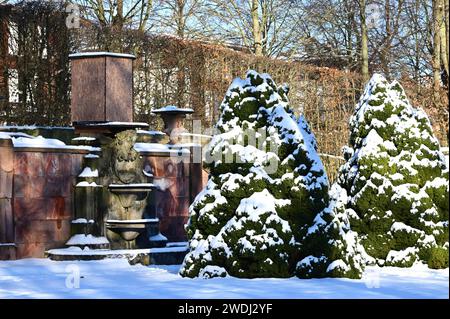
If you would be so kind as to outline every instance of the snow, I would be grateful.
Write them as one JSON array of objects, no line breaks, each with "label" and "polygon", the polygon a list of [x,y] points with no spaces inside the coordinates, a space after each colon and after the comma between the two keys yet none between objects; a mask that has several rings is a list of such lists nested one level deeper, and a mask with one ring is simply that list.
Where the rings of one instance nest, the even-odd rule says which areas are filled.
[{"label": "snow", "polygon": [[449,161],[450,161],[449,158],[449,147],[442,147],[441,150],[442,153],[444,154],[445,158],[446,167],[449,168],[450,168]]},{"label": "snow", "polygon": [[339,259],[330,263],[328,267],[327,268],[327,272],[329,272],[337,268],[342,270],[343,271],[349,271],[350,269],[350,268],[343,260]]},{"label": "snow", "polygon": [[104,237],[96,237],[90,234],[87,235],[83,234],[75,234],[77,235],[73,235],[67,242],[66,245],[70,246],[73,245],[94,245],[105,244],[109,244],[109,241]]},{"label": "snow", "polygon": [[191,137],[195,137],[206,138],[210,139],[214,136],[203,134],[198,134],[185,132],[183,133],[178,134],[181,136]]},{"label": "snow", "polygon": [[[33,130],[38,128],[38,126],[34,125],[27,125],[19,126],[7,125],[3,125],[5,126],[0,126],[0,128],[5,129],[9,129],[26,130]],[[45,126],[44,128],[46,128]]]},{"label": "snow", "polygon": [[165,135],[165,133],[160,131],[153,131],[141,130],[137,130],[138,135],[139,134],[154,135]]},{"label": "snow", "polygon": [[92,154],[88,154],[83,157],[85,158],[99,158],[99,155]]},{"label": "snow", "polygon": [[[11,137],[18,137],[33,138],[33,136],[22,132],[1,132],[0,130],[0,139],[2,138],[5,139],[9,139]],[[1,137],[2,136],[3,134],[3,137]]]},{"label": "snow", "polygon": [[386,262],[395,263],[405,261],[411,258],[416,258],[414,257],[417,253],[417,248],[413,247],[409,247],[405,249],[400,251],[390,250],[386,258]]},{"label": "snow", "polygon": [[82,248],[74,246],[71,247],[58,249],[52,249],[48,251],[49,254],[62,255],[74,255],[79,256],[83,255],[98,256],[103,256],[116,259],[124,258],[126,256],[135,256],[139,254],[157,253],[180,252],[186,252],[187,247],[174,246],[174,247],[151,248],[141,249],[113,249],[115,250],[107,249],[91,249],[87,247]]},{"label": "snow", "polygon": [[170,242],[166,244],[166,247],[187,247],[188,243],[189,242]]},{"label": "snow", "polygon": [[89,126],[119,126],[138,127],[147,127],[149,126],[148,123],[142,122],[128,122],[112,121],[108,121],[110,122],[86,124]]},{"label": "snow", "polygon": [[78,183],[77,182],[76,187],[102,187],[102,186],[97,184],[94,182],[88,183],[90,182],[84,181]]},{"label": "snow", "polygon": [[199,276],[201,278],[208,279],[212,277],[225,277],[227,274],[225,268],[217,266],[208,265],[200,271]]},{"label": "snow", "polygon": [[108,187],[112,189],[126,189],[143,188],[153,188],[156,186],[152,183],[131,183],[129,184],[110,184]]},{"label": "snow", "polygon": [[145,170],[142,171],[145,176],[151,178],[155,177],[154,176],[154,175],[150,173]]},{"label": "snow", "polygon": [[394,222],[391,227],[391,232],[402,231],[404,231],[408,233],[423,233],[423,232],[415,228],[409,226],[401,222]]},{"label": "snow", "polygon": [[72,141],[94,141],[97,139],[93,137],[80,136],[82,137],[77,137],[72,139]]},{"label": "snow", "polygon": [[106,220],[107,223],[125,223],[123,224],[130,223],[154,223],[159,222],[159,219],[157,218],[152,218],[148,219],[136,219],[118,220]]},{"label": "snow", "polygon": [[82,172],[77,176],[79,177],[86,178],[93,177],[97,177],[99,176],[98,171],[99,170],[95,169],[94,170],[89,167],[85,167]]},{"label": "snow", "polygon": [[193,113],[194,111],[193,109],[189,108],[180,108],[176,106],[172,105],[170,105],[157,109],[152,109],[151,112],[154,113],[174,112],[179,113]]},{"label": "snow", "polygon": [[0,132],[0,139],[9,139],[7,140],[11,139],[11,136],[10,135],[3,132]]},{"label": "snow", "polygon": [[93,223],[91,224],[95,223],[94,220],[90,219],[89,222],[87,219],[83,218],[78,218],[76,219],[71,221],[72,224],[82,224]]},{"label": "snow", "polygon": [[[409,269],[390,267],[367,267],[362,280],[326,278],[302,280],[297,278],[279,279],[239,279],[230,277],[205,280],[200,278],[193,279],[183,278],[178,275],[179,266],[144,266],[140,265],[130,266],[125,259],[114,260],[57,262],[46,259],[24,259],[15,261],[0,261],[0,298],[147,298],[200,299],[223,298],[227,299],[268,298],[280,299],[301,298],[436,298],[449,299],[449,270],[432,270],[423,265],[416,265]],[[74,269],[79,271],[80,279],[79,288],[68,288],[65,282],[74,283],[68,279],[68,275],[73,274]]]},{"label": "snow", "polygon": [[167,237],[166,237],[160,233],[159,234],[152,236],[149,237],[149,240],[152,241],[166,241],[167,239]]},{"label": "snow", "polygon": [[84,52],[69,54],[69,58],[79,58],[88,57],[107,56],[112,57],[127,58],[131,58],[135,59],[136,58],[135,56],[131,54],[117,53],[101,51],[98,52]]},{"label": "snow", "polygon": [[57,149],[80,150],[97,151],[101,151],[101,149],[96,147],[86,146],[81,146],[67,145],[63,142],[57,139],[45,138],[41,136],[31,138],[25,137],[11,137],[14,147],[23,148],[36,148]]},{"label": "snow", "polygon": [[177,147],[179,146],[173,146],[165,144],[151,143],[137,143],[134,145],[134,149],[139,152],[159,152],[172,154],[179,155],[183,155],[190,154],[190,152],[188,149]]}]

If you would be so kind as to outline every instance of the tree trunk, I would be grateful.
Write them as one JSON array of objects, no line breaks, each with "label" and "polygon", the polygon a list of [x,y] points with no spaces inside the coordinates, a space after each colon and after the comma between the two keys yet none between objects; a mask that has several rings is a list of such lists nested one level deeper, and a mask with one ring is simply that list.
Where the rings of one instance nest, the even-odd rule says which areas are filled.
[{"label": "tree trunk", "polygon": [[449,71],[448,54],[447,39],[448,39],[445,20],[448,18],[448,12],[445,12],[444,0],[439,0],[439,12],[438,19],[440,26],[439,25],[440,33],[439,31],[440,37],[440,48],[441,62],[443,67],[446,74],[444,78],[447,82],[448,80]]},{"label": "tree trunk", "polygon": [[252,0],[251,14],[252,22],[254,46],[254,51],[255,55],[259,56],[263,56],[262,47],[261,29],[260,25],[258,7],[258,0]]},{"label": "tree trunk", "polygon": [[369,80],[369,76],[368,49],[368,35],[366,21],[366,1],[364,0],[359,0],[360,2],[360,8],[361,30],[361,72],[363,79],[364,82],[367,82]]},{"label": "tree trunk", "polygon": [[177,36],[181,37],[179,38],[184,38],[185,24],[184,10],[185,6],[186,5],[185,0],[177,0],[176,11],[176,16],[177,32]]},{"label": "tree trunk", "polygon": [[116,26],[119,31],[122,31],[123,27],[124,19],[123,2],[123,0],[117,0],[117,15]]},{"label": "tree trunk", "polygon": [[153,2],[151,1],[153,0],[147,0],[144,4],[144,1],[141,8],[141,17],[139,23],[139,30],[140,32],[144,32],[144,31],[150,15]]},{"label": "tree trunk", "polygon": [[391,15],[390,0],[385,0],[385,28],[386,36],[384,45],[381,51],[381,59],[383,71],[385,76],[389,79],[390,79],[390,51],[392,34],[391,25]]},{"label": "tree trunk", "polygon": [[439,94],[441,83],[441,65],[440,50],[441,46],[440,41],[440,23],[439,23],[441,15],[440,16],[439,4],[440,0],[433,0],[433,51],[432,58],[433,80],[433,101],[436,106],[440,104]]}]

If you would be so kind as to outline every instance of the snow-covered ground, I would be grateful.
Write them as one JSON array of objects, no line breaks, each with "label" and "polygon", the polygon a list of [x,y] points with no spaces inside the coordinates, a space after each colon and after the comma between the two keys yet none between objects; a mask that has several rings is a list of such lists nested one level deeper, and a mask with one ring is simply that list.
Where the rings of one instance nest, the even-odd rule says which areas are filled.
[{"label": "snow-covered ground", "polygon": [[[272,298],[276,299],[293,298],[449,298],[449,270],[430,270],[425,266],[417,265],[410,269],[368,267],[362,280],[338,279],[321,279],[301,280],[296,278],[284,279],[239,279],[235,278],[193,279],[182,278],[178,274],[179,266],[153,266],[147,267],[140,265],[130,266],[126,260],[114,260],[67,262],[57,262],[44,259],[25,259],[16,261],[0,261],[0,298],[200,298]],[[76,279],[78,271],[80,276],[78,289]]]}]

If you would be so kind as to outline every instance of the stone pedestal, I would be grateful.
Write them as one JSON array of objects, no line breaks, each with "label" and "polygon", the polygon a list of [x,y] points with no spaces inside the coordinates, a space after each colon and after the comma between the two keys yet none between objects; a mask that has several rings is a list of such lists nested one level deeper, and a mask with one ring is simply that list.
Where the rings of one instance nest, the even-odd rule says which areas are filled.
[{"label": "stone pedestal", "polygon": [[182,137],[178,134],[186,132],[183,126],[183,121],[186,117],[187,114],[191,114],[195,111],[189,108],[179,108],[175,106],[167,106],[159,109],[153,110],[152,109],[152,113],[160,115],[164,122],[164,131],[169,137],[169,144],[176,144],[180,142]]}]

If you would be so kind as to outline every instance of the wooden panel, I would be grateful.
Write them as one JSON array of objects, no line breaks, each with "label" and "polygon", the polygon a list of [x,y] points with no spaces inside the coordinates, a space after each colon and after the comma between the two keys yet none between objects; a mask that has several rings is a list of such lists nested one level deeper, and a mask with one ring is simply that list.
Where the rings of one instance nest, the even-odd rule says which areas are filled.
[{"label": "wooden panel", "polygon": [[174,217],[167,217],[160,221],[160,231],[163,235],[167,237],[169,241],[179,242],[180,241],[185,241],[187,240],[185,231],[184,226],[188,221],[188,217],[184,216],[178,216]]},{"label": "wooden panel", "polygon": [[60,243],[66,241],[70,238],[70,220],[16,220],[15,244],[46,243]]},{"label": "wooden panel", "polygon": [[5,172],[0,169],[0,198],[11,198],[12,196],[13,176],[13,172],[9,172],[11,173]]},{"label": "wooden panel", "polygon": [[0,170],[4,171],[5,172],[12,172],[14,167],[14,155],[13,148],[11,147],[0,147]]},{"label": "wooden panel", "polygon": [[44,243],[27,243],[25,244],[16,244],[17,248],[16,249],[16,255],[18,259],[25,258],[42,258],[44,257],[44,253],[46,249],[46,244]]},{"label": "wooden panel", "polygon": [[70,176],[71,172],[71,155],[62,153],[44,153],[43,155],[45,175],[50,176]]},{"label": "wooden panel", "polygon": [[14,198],[14,216],[17,222],[28,222],[36,220],[67,220],[72,218],[71,200],[69,198],[61,197],[37,198],[33,199],[16,197],[18,198]]},{"label": "wooden panel", "polygon": [[22,197],[28,199],[40,198],[44,198],[45,196],[47,180],[47,177],[35,177],[27,175],[14,175],[14,187],[13,185],[14,193],[14,197]]},{"label": "wooden panel", "polygon": [[17,259],[28,258],[44,258],[45,252],[47,250],[55,248],[59,248],[63,246],[65,242],[55,243],[57,244],[51,243],[44,243],[34,242],[32,243],[20,244],[16,244],[16,255]]},{"label": "wooden panel", "polygon": [[110,121],[131,122],[133,121],[133,111],[132,107],[133,103],[133,98],[132,94],[133,90],[132,65],[133,61],[127,58],[107,57],[106,62],[106,120]]},{"label": "wooden panel", "polygon": [[204,186],[204,172],[202,168],[202,164],[198,163],[192,163],[190,166],[190,191],[191,191],[190,195],[192,202],[196,196],[200,193]]},{"label": "wooden panel", "polygon": [[16,247],[14,246],[0,246],[0,260],[15,260],[16,258]]},{"label": "wooden panel", "polygon": [[14,158],[14,175],[40,177],[44,176],[44,157],[43,153],[35,152],[16,152]]},{"label": "wooden panel", "polygon": [[14,242],[14,225],[12,207],[11,203],[11,199],[2,198],[4,199],[0,199],[0,243],[10,243]]},{"label": "wooden panel", "polygon": [[71,175],[74,176],[78,176],[81,172],[82,168],[83,160],[84,155],[72,154],[71,165]]},{"label": "wooden panel", "polygon": [[72,122],[79,121],[105,121],[105,57],[95,57],[97,58],[81,59],[72,60],[72,75],[71,108]]}]

